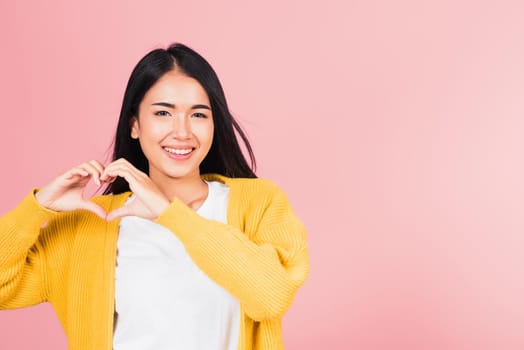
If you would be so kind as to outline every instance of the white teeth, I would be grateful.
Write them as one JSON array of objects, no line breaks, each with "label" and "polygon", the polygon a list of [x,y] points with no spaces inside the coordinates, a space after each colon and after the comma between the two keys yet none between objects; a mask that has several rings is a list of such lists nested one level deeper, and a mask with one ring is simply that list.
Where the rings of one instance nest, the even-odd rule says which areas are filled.
[{"label": "white teeth", "polygon": [[167,152],[179,155],[184,155],[189,153],[193,150],[191,149],[176,149],[164,147],[164,151],[165,149]]}]

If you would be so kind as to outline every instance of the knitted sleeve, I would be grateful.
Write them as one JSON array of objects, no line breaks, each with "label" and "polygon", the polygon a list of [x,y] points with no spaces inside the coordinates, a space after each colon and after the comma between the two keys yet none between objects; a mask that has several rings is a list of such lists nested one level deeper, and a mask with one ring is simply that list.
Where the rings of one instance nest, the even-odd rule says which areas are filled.
[{"label": "knitted sleeve", "polygon": [[168,208],[156,221],[173,231],[185,245],[186,250],[193,260],[205,273],[239,300],[248,316],[253,320],[258,321],[281,318],[290,306],[297,290],[305,281],[309,272],[309,260],[304,226],[295,215],[284,193],[275,186],[264,186],[262,190],[256,187],[246,190],[243,198],[237,198],[240,206],[248,206],[243,220],[246,233],[234,226],[204,219],[176,198]]},{"label": "knitted sleeve", "polygon": [[43,207],[36,201],[33,191],[15,208],[0,218],[0,309],[7,309],[18,308],[37,304],[46,300],[45,275],[45,258],[42,251],[42,247],[38,240],[41,228],[46,222],[57,214]]}]

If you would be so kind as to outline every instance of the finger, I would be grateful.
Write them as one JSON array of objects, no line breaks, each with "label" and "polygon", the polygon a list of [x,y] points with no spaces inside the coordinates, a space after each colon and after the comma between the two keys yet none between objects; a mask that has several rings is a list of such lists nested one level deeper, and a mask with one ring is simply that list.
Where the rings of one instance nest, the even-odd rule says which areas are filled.
[{"label": "finger", "polygon": [[106,166],[105,165],[105,169],[120,168],[126,168],[131,170],[132,171],[139,171],[131,163],[126,160],[122,158],[121,158],[117,160],[113,162],[112,162]]},{"label": "finger", "polygon": [[130,187],[132,187],[136,184],[137,180],[135,175],[129,168],[118,166],[114,166],[110,168],[109,167],[104,170],[104,172],[101,177],[103,181],[105,181],[109,178],[111,177],[115,178],[119,176],[123,178],[129,183]]},{"label": "finger", "polygon": [[130,162],[123,158],[119,158],[106,166],[105,169],[127,169],[128,171],[136,176],[147,175],[138,169],[132,164]]},{"label": "finger", "polygon": [[86,171],[90,174],[94,182],[99,186],[101,185],[100,180],[100,176],[101,174],[99,170],[93,165],[88,162],[89,163],[83,163],[80,167]]},{"label": "finger", "polygon": [[105,169],[104,165],[99,162],[96,160],[92,160],[88,162],[91,165],[95,168],[97,169],[100,174],[103,173],[104,169]]},{"label": "finger", "polygon": [[116,177],[108,176],[104,177],[106,178],[101,178],[101,181],[105,183],[113,183],[116,179]]},{"label": "finger", "polygon": [[79,209],[83,209],[92,212],[97,215],[103,219],[106,219],[107,215],[106,211],[100,206],[93,202],[89,201],[83,201]]},{"label": "finger", "polygon": [[76,176],[79,176],[84,177],[89,176],[89,173],[85,170],[81,168],[75,167],[66,173],[66,178],[67,180],[71,179]]},{"label": "finger", "polygon": [[113,162],[105,166],[105,167],[101,174],[100,179],[107,182],[111,177],[117,177],[115,176],[111,176],[107,174],[112,171],[114,172],[115,167],[115,163]]},{"label": "finger", "polygon": [[126,216],[130,216],[134,215],[132,208],[128,206],[123,206],[125,207],[118,208],[114,210],[107,214],[106,219],[108,221],[113,221],[114,219],[121,218]]},{"label": "finger", "polygon": [[112,162],[112,164],[122,164],[127,165],[133,167],[133,166],[127,159],[123,158],[120,158]]}]

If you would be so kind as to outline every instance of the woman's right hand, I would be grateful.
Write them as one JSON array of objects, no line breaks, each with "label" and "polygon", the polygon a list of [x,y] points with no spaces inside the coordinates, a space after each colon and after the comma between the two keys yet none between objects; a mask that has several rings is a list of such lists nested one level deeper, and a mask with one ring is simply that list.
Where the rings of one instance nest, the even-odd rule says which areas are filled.
[{"label": "woman's right hand", "polygon": [[[101,185],[100,178],[105,166],[95,160],[81,164],[69,170],[56,178],[38,191],[35,195],[37,201],[43,206],[54,211],[70,211],[80,209],[88,210],[106,220],[107,213],[103,208],[91,201],[83,197],[86,186],[91,178],[99,186]],[[115,179],[109,179],[105,182],[110,182]]]}]

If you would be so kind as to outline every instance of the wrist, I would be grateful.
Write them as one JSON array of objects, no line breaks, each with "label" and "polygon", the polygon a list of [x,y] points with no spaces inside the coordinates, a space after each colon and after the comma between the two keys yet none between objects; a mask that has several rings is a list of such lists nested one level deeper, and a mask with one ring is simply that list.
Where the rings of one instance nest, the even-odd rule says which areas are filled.
[{"label": "wrist", "polygon": [[45,192],[40,189],[35,189],[33,192],[34,197],[37,203],[43,207],[47,209],[52,210],[51,205],[52,202],[46,197]]},{"label": "wrist", "polygon": [[155,209],[155,220],[159,217],[166,211],[169,206],[170,202],[166,199],[165,199],[158,201],[158,204]]},{"label": "wrist", "polygon": [[37,188],[33,188],[31,195],[32,199],[31,203],[32,202],[42,210],[50,214],[55,214],[60,212],[52,208],[44,201],[42,199],[41,189]]}]

